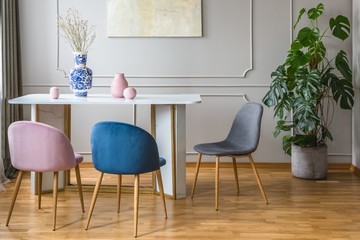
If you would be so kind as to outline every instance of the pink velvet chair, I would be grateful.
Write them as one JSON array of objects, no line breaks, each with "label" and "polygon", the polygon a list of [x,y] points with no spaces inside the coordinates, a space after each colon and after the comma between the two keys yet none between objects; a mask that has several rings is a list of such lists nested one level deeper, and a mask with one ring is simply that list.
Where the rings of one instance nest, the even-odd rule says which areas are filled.
[{"label": "pink velvet chair", "polygon": [[58,191],[58,172],[75,168],[77,182],[82,210],[84,213],[84,207],[80,174],[79,165],[83,160],[82,156],[74,152],[70,142],[65,134],[59,130],[51,126],[42,123],[26,121],[19,121],[11,124],[8,129],[8,135],[11,161],[14,167],[19,170],[16,182],[15,189],[12,200],[6,224],[8,226],[21,183],[24,171],[32,171],[37,173],[38,201],[38,208],[41,209],[42,173],[45,172],[54,172],[53,185],[53,230],[55,230],[56,224],[57,199]]}]

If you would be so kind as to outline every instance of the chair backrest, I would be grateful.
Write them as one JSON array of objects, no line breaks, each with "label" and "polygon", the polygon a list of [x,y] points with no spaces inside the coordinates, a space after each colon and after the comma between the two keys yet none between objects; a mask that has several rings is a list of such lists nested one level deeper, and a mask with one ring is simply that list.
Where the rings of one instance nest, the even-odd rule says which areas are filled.
[{"label": "chair backrest", "polygon": [[226,139],[226,141],[230,142],[237,146],[241,146],[242,149],[246,149],[248,153],[254,152],[257,148],[260,136],[261,124],[263,109],[263,105],[256,103],[250,102],[244,104],[241,108],[236,115],[229,133]]},{"label": "chair backrest", "polygon": [[105,122],[99,122],[94,125],[91,132],[91,140],[92,158],[95,169],[104,173],[121,174],[138,174],[155,171],[160,168],[158,148],[156,142],[152,136],[142,128],[129,124],[121,122],[103,121]]},{"label": "chair backrest", "polygon": [[20,170],[40,172],[60,171],[73,168],[76,164],[74,152],[70,142],[65,134],[56,128],[42,123],[27,121],[18,121],[11,124],[8,129],[8,137],[11,161],[14,167]]}]

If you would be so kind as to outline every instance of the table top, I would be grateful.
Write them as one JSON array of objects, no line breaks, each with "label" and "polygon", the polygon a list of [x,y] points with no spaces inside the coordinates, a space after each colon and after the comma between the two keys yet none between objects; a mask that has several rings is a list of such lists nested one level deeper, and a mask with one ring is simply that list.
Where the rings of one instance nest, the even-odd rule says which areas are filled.
[{"label": "table top", "polygon": [[201,103],[201,98],[199,94],[149,94],[137,95],[134,99],[116,98],[113,97],[109,94],[90,94],[86,97],[78,97],[71,94],[61,94],[58,99],[52,99],[49,94],[29,94],[16,98],[8,100],[10,104],[47,104],[51,105],[56,104],[67,105],[67,104],[71,105],[100,104],[130,104],[134,105],[145,104],[154,104],[159,105],[164,104],[192,104]]}]

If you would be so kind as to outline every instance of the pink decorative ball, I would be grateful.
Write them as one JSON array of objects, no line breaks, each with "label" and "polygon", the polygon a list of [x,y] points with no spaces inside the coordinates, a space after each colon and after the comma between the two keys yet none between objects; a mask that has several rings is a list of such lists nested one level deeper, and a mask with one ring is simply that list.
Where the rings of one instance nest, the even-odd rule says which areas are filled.
[{"label": "pink decorative ball", "polygon": [[60,95],[60,91],[58,87],[51,87],[50,90],[50,97],[53,99],[58,99]]},{"label": "pink decorative ball", "polygon": [[132,87],[129,87],[125,89],[123,93],[125,98],[127,99],[131,99],[135,98],[135,97],[137,93],[136,89]]}]

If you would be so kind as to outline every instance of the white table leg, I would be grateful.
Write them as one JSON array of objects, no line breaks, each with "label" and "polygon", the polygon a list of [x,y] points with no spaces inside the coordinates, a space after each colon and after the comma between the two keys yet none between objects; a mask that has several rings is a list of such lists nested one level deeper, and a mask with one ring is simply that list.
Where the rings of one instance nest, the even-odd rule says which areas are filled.
[{"label": "white table leg", "polygon": [[[186,198],[186,170],[185,147],[185,134],[186,126],[185,122],[186,118],[185,113],[185,105],[157,105],[151,110],[156,112],[153,114],[152,121],[155,121],[155,131],[152,130],[157,142],[160,156],[166,159],[166,166],[161,167],[164,189],[165,194],[175,199]],[[158,190],[157,183],[155,188]]]}]

